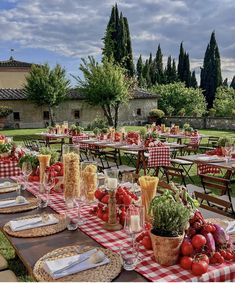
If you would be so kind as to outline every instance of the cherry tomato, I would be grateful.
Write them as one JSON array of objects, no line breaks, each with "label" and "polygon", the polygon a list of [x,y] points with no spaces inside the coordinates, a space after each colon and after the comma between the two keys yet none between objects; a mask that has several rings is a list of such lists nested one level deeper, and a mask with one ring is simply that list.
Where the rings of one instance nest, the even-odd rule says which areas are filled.
[{"label": "cherry tomato", "polygon": [[215,259],[219,259],[221,256],[220,252],[215,252],[213,256]]},{"label": "cherry tomato", "polygon": [[217,258],[217,262],[220,264],[224,263],[224,257],[220,256],[221,257]]},{"label": "cherry tomato", "polygon": [[207,225],[206,224],[204,228],[206,232],[211,233],[213,230],[212,225],[208,224]]},{"label": "cherry tomato", "polygon": [[217,259],[212,256],[209,261],[210,264],[216,264],[217,263]]},{"label": "cherry tomato", "polygon": [[[233,254],[231,252],[227,251],[226,254],[227,255],[223,258],[229,261],[233,259]],[[222,254],[221,253],[221,255],[222,255]]]},{"label": "cherry tomato", "polygon": [[199,249],[206,244],[206,239],[203,235],[197,234],[198,235],[194,235],[192,239],[192,244],[194,248]]},{"label": "cherry tomato", "polygon": [[216,227],[213,225],[211,225],[212,230],[211,233],[214,233],[216,231]]},{"label": "cherry tomato", "polygon": [[205,273],[206,273],[208,269],[208,265],[205,261],[201,260],[197,261],[193,261],[192,266],[192,273],[196,276],[200,276]]},{"label": "cherry tomato", "polygon": [[225,250],[221,250],[220,253],[220,255],[224,257],[226,259],[227,252]]},{"label": "cherry tomato", "polygon": [[191,242],[187,240],[184,240],[181,246],[181,251],[182,255],[187,256],[187,255],[191,255],[193,252],[193,246]]},{"label": "cherry tomato", "polygon": [[192,258],[187,256],[183,256],[180,260],[180,265],[183,269],[190,270],[192,265],[193,260]]}]

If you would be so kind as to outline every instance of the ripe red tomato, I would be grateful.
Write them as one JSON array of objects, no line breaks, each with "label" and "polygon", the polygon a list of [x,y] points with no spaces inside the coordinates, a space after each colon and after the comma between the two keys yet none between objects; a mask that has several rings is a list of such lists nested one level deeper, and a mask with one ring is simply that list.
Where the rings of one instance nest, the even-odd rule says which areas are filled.
[{"label": "ripe red tomato", "polygon": [[183,256],[180,260],[180,265],[183,269],[190,270],[192,265],[193,260],[192,258],[187,256]]},{"label": "ripe red tomato", "polygon": [[109,216],[109,214],[108,213],[104,213],[102,217],[102,219],[104,222],[108,222]]},{"label": "ripe red tomato", "polygon": [[198,235],[194,235],[192,239],[192,244],[194,248],[199,249],[206,244],[206,239],[203,235],[197,234]]},{"label": "ripe red tomato", "polygon": [[227,251],[225,257],[221,254],[224,258],[224,259],[229,261],[233,259],[233,254],[231,252]]},{"label": "ripe red tomato", "polygon": [[213,232],[213,228],[212,225],[208,224],[207,223],[204,227],[205,231],[209,233]]},{"label": "ripe red tomato", "polygon": [[144,236],[143,241],[142,239],[142,243],[146,249],[151,250],[152,248],[152,244],[150,236]]},{"label": "ripe red tomato", "polygon": [[186,256],[188,255],[192,255],[193,251],[193,246],[191,242],[187,240],[184,240],[181,246],[181,251],[182,255]]},{"label": "ripe red tomato", "polygon": [[128,195],[127,194],[123,196],[123,201],[124,205],[129,206],[131,204],[132,200],[132,198]]},{"label": "ripe red tomato", "polygon": [[220,252],[221,256],[223,256],[226,260],[227,252],[225,250],[221,250]]},{"label": "ripe red tomato", "polygon": [[192,266],[192,271],[193,275],[197,276],[201,276],[203,274],[207,272],[208,268],[208,263],[204,262],[206,261],[200,260],[198,261],[193,261]]},{"label": "ripe red tomato", "polygon": [[97,215],[98,217],[99,218],[103,220],[103,213],[102,209],[98,209]]},{"label": "ripe red tomato", "polygon": [[205,254],[200,254],[198,257],[199,259],[205,261],[208,265],[209,263],[209,257]]}]

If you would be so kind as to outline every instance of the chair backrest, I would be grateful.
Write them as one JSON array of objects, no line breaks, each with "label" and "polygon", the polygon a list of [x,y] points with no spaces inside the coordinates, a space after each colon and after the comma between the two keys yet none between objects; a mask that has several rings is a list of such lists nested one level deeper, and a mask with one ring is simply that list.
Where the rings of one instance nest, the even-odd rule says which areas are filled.
[{"label": "chair backrest", "polygon": [[195,191],[194,194],[196,199],[199,201],[200,205],[201,208],[206,209],[213,212],[226,216],[231,216],[231,214],[229,214],[229,210],[232,209],[232,204],[229,202],[210,195]]},{"label": "chair backrest", "polygon": [[166,146],[162,146],[160,147],[151,147],[149,148],[148,165],[149,168],[153,168],[161,166],[169,166],[170,164],[170,148]]},{"label": "chair backrest", "polygon": [[199,174],[203,188],[204,188],[205,192],[209,189],[216,189],[219,193],[221,195],[225,195],[227,192],[229,195],[230,185],[230,181],[231,180],[218,177],[205,175],[203,174]]},{"label": "chair backrest", "polygon": [[215,147],[219,146],[218,145],[218,143],[219,137],[211,136],[209,136],[208,141],[208,146]]},{"label": "chair backrest", "polygon": [[168,183],[175,178],[179,178],[180,179],[182,184],[185,186],[186,186],[185,176],[184,171],[182,168],[178,168],[171,166],[163,166],[164,173],[167,179],[167,181]]}]

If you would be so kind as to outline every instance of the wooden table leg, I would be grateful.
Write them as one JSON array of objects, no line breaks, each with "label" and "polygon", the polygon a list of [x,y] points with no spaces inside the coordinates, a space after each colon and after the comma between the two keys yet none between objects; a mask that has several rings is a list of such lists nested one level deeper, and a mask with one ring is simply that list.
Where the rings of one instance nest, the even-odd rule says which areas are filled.
[{"label": "wooden table leg", "polygon": [[144,174],[146,175],[147,164],[146,163],[144,156],[144,152],[145,151],[142,150],[138,151],[138,154],[136,166],[136,174],[139,174],[141,162],[143,165]]}]

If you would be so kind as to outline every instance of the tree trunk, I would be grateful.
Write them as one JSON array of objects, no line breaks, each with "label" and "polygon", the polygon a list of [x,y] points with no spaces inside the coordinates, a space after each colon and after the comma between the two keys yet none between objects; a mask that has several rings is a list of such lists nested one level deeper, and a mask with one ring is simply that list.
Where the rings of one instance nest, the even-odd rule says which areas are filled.
[{"label": "tree trunk", "polygon": [[106,118],[108,122],[109,127],[110,126],[113,126],[114,125],[112,116],[111,112],[110,107],[107,107],[107,110],[104,104],[102,107],[104,114],[104,115]]},{"label": "tree trunk", "polygon": [[51,123],[51,126],[54,127],[55,126],[54,115],[53,108],[50,106],[48,106],[50,119]]},{"label": "tree trunk", "polygon": [[115,129],[117,129],[118,123],[119,109],[120,103],[116,103],[114,108],[115,112],[114,117],[114,125]]}]

